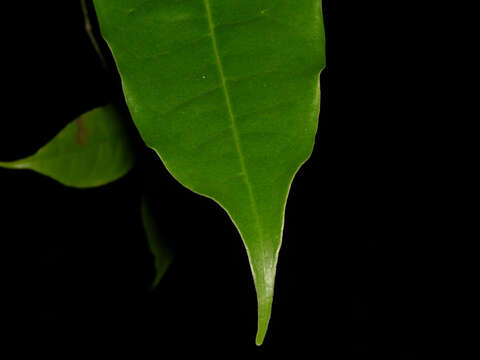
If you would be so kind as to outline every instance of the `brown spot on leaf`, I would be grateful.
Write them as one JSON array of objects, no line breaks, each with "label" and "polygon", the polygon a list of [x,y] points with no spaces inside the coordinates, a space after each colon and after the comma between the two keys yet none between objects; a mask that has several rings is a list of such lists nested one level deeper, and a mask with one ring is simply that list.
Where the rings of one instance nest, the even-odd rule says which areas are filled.
[{"label": "brown spot on leaf", "polygon": [[75,120],[77,127],[76,139],[76,143],[81,146],[83,146],[87,144],[88,132],[86,127],[84,121],[83,117],[79,117],[79,118]]}]

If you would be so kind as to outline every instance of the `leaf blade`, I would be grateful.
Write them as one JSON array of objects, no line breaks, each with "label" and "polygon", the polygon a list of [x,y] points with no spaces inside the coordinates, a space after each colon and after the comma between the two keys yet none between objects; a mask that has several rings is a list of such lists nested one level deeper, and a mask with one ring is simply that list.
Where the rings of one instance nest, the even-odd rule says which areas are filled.
[{"label": "leaf blade", "polygon": [[321,4],[319,0],[280,1],[276,0],[186,1],[166,1],[160,2],[125,0],[114,4],[106,0],[94,0],[103,35],[111,48],[121,76],[126,98],[134,120],[147,145],[155,150],[173,176],[186,187],[219,203],[227,212],[239,231],[245,244],[256,286],[258,305],[258,322],[257,345],[262,343],[267,329],[271,310],[276,266],[282,239],[285,204],[294,175],[311,154],[316,131],[319,107],[319,74],[324,65],[324,40]]}]

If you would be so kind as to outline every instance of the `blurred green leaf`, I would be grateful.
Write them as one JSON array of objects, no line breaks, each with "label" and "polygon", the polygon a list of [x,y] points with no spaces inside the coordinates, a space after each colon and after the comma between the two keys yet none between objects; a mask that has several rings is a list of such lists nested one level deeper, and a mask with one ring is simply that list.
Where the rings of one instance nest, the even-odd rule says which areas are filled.
[{"label": "blurred green leaf", "polygon": [[50,177],[65,185],[82,188],[100,186],[116,180],[125,175],[134,166],[134,151],[131,138],[126,121],[112,104],[107,106],[95,109],[79,117],[69,124],[62,130],[48,143],[41,148],[34,154],[26,158],[10,162],[0,162],[0,167],[15,169],[29,169]]}]

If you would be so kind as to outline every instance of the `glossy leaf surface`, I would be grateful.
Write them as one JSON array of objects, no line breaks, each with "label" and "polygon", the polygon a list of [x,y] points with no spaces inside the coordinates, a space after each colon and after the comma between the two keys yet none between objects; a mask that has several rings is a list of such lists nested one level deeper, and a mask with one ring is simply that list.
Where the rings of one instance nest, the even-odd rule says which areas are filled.
[{"label": "glossy leaf surface", "polygon": [[0,167],[15,169],[29,169],[50,177],[65,185],[82,188],[100,186],[116,180],[126,174],[132,167],[134,163],[134,151],[125,121],[113,106],[109,106],[98,108],[86,113],[70,123],[63,129],[48,143],[41,148],[34,154],[26,158],[10,162],[0,162]]},{"label": "glossy leaf surface", "polygon": [[171,250],[167,245],[159,229],[159,224],[161,223],[161,219],[156,216],[155,208],[150,199],[143,195],[141,205],[142,219],[146,235],[150,248],[155,260],[155,268],[156,274],[152,286],[154,288],[156,287],[172,262],[173,255]]},{"label": "glossy leaf surface", "polygon": [[174,177],[189,189],[213,199],[226,210],[237,227],[246,246],[256,286],[258,305],[258,322],[257,345],[263,342],[270,317],[278,253],[281,244],[286,200],[295,173],[311,154],[317,127],[319,108],[319,74],[324,65],[324,37],[321,0],[94,0],[102,33],[111,48],[122,78],[125,96],[133,118],[145,142],[155,150]]}]

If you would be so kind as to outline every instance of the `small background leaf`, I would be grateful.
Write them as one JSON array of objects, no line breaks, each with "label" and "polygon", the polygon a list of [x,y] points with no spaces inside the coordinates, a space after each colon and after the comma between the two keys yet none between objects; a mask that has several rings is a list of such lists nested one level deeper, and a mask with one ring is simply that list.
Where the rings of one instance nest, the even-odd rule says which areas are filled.
[{"label": "small background leaf", "polygon": [[143,224],[148,242],[152,253],[155,259],[155,268],[156,272],[152,287],[155,288],[158,284],[167,270],[172,261],[173,255],[172,251],[165,243],[163,236],[159,230],[160,219],[156,215],[157,213],[151,199],[145,195],[142,198],[141,208]]},{"label": "small background leaf", "polygon": [[29,169],[50,177],[65,185],[82,188],[100,186],[116,180],[124,175],[133,167],[135,155],[133,144],[127,121],[113,105],[109,105],[91,111],[79,117],[69,124],[62,130],[48,143],[31,156],[13,162],[0,162],[0,167],[15,169]]}]

